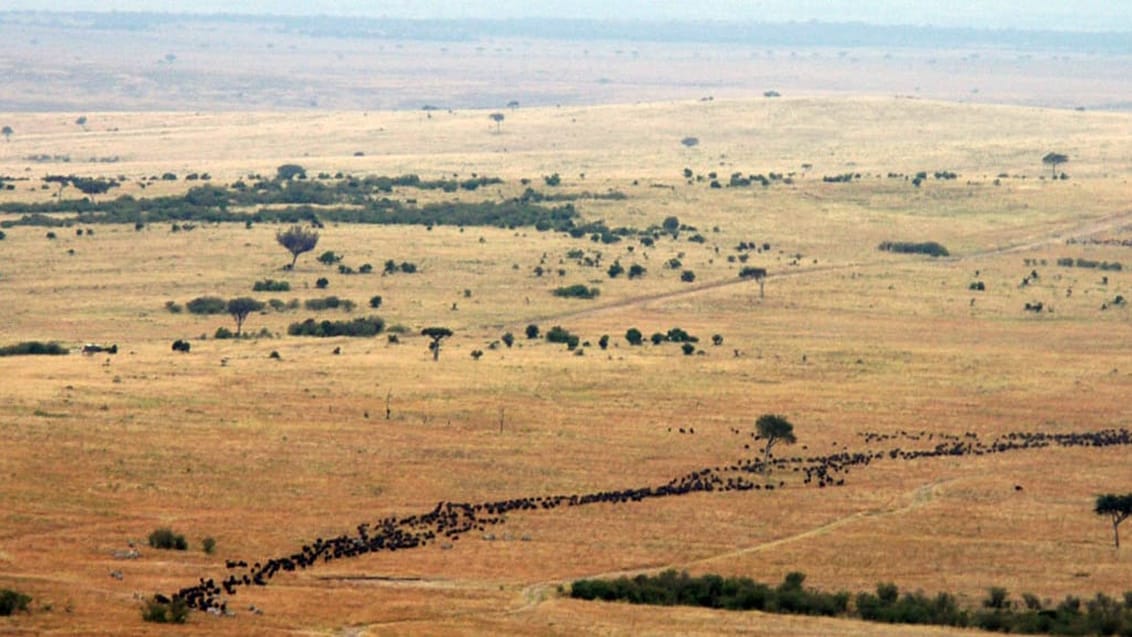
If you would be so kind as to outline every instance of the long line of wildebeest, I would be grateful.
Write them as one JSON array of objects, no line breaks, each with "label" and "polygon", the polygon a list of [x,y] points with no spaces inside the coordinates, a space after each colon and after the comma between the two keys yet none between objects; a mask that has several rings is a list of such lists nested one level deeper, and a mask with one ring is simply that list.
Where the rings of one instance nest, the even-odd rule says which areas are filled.
[{"label": "long line of wildebeest", "polygon": [[400,518],[392,517],[356,526],[356,531],[327,539],[318,538],[291,554],[248,565],[245,561],[227,561],[228,576],[220,580],[201,578],[198,584],[181,589],[170,598],[158,593],[153,600],[163,604],[180,598],[191,608],[227,613],[227,598],[235,595],[242,586],[264,586],[278,573],[305,569],[316,564],[383,551],[397,551],[421,548],[440,541],[447,548],[464,534],[506,522],[507,513],[553,509],[602,503],[617,504],[702,492],[764,490],[781,489],[801,478],[802,485],[820,488],[842,486],[850,468],[865,467],[875,461],[982,455],[1052,447],[1104,447],[1132,445],[1132,432],[1126,429],[1107,429],[1090,432],[1060,433],[1011,433],[1000,436],[987,444],[974,433],[959,435],[923,432],[868,433],[860,434],[866,444],[902,442],[914,444],[914,450],[897,447],[859,452],[840,451],[831,454],[772,458],[768,481],[763,477],[763,461],[751,458],[726,466],[708,467],[682,475],[664,484],[583,494],[524,497],[481,503],[440,502],[429,512]]}]

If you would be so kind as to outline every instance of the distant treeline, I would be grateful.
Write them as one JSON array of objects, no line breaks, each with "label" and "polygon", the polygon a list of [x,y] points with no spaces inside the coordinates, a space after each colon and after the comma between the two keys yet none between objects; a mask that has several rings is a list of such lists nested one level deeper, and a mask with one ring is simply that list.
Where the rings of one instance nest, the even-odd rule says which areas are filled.
[{"label": "distant treeline", "polygon": [[575,229],[578,215],[572,204],[550,207],[540,204],[528,196],[502,201],[431,203],[419,206],[410,201],[402,202],[379,196],[395,187],[472,191],[483,185],[500,183],[500,179],[482,177],[463,180],[422,180],[414,174],[395,177],[340,178],[335,181],[317,180],[260,179],[247,183],[239,181],[227,188],[209,184],[193,187],[183,195],[142,198],[125,195],[109,200],[60,200],[37,203],[7,203],[0,205],[0,213],[23,213],[21,217],[0,222],[0,228],[24,225],[54,227],[99,223],[212,222],[265,223],[329,222],[510,227],[533,226],[565,232]]},{"label": "distant treeline", "polygon": [[754,610],[773,613],[842,617],[884,623],[936,625],[979,628],[983,630],[1009,633],[1075,635],[1108,635],[1132,633],[1132,590],[1119,599],[1100,594],[1089,600],[1068,596],[1060,603],[1052,605],[1031,594],[1023,594],[1020,601],[1011,600],[1005,588],[992,587],[979,608],[971,610],[960,608],[956,595],[941,593],[930,597],[921,592],[901,592],[895,584],[881,582],[874,593],[862,592],[854,596],[844,591],[829,593],[803,588],[805,574],[798,572],[788,573],[781,584],[774,587],[745,578],[727,578],[711,574],[695,577],[669,570],[654,576],[642,575],[611,580],[578,580],[571,585],[571,597],[585,600],[624,601],[635,604],[696,606],[732,610]]},{"label": "distant treeline", "polygon": [[600,20],[549,18],[430,20],[321,16],[241,15],[220,14],[198,15],[123,12],[39,13],[0,12],[0,20],[16,23],[115,31],[145,31],[173,24],[200,23],[222,23],[267,26],[277,30],[317,37],[341,37],[452,42],[470,42],[500,38],[546,39],[557,40],[750,44],[759,47],[809,47],[946,49],[990,46],[1027,50],[1061,50],[1087,52],[1132,53],[1132,38],[1119,31],[1107,32],[968,28],[902,25],[876,25],[857,22],[782,22],[762,21],[736,22],[673,20]]}]

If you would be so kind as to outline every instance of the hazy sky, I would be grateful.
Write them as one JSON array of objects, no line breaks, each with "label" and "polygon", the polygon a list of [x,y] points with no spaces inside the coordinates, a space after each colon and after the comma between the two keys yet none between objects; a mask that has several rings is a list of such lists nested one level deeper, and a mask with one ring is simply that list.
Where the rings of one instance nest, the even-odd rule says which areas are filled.
[{"label": "hazy sky", "polygon": [[562,0],[551,2],[536,0],[265,0],[195,0],[191,2],[164,2],[157,0],[3,0],[0,9],[23,10],[98,10],[184,12],[271,13],[292,15],[315,14],[420,18],[517,17],[555,17],[682,20],[771,21],[858,21],[882,24],[905,24],[999,28],[1132,31],[1132,0],[629,0]]}]

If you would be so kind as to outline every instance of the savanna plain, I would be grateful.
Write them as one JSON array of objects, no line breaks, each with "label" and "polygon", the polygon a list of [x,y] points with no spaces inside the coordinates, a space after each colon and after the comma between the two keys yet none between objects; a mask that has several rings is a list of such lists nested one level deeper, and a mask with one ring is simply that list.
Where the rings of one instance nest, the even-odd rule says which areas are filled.
[{"label": "savanna plain", "polygon": [[[955,593],[963,606],[978,607],[992,586],[1049,600],[1132,589],[1132,552],[1113,548],[1111,525],[1092,511],[1097,494],[1132,488],[1128,447],[1057,447],[904,460],[886,452],[934,447],[928,436],[991,439],[1014,432],[1061,434],[1131,427],[1132,345],[1127,297],[1132,296],[1132,121],[1128,113],[863,95],[755,95],[605,104],[393,111],[20,112],[3,115],[15,133],[0,144],[1,203],[48,204],[84,196],[43,177],[61,174],[116,180],[119,186],[95,199],[178,197],[204,183],[185,176],[206,173],[215,187],[273,179],[281,165],[301,165],[310,183],[413,174],[425,180],[499,178],[475,189],[428,190],[406,185],[371,194],[412,206],[511,201],[530,191],[574,206],[579,220],[635,230],[612,242],[524,225],[366,224],[323,219],[316,204],[299,223],[320,233],[317,247],[296,261],[276,240],[292,223],[275,221],[11,224],[0,244],[0,344],[58,340],[70,355],[0,357],[0,586],[31,595],[30,612],[0,618],[0,632],[15,634],[569,634],[936,635],[956,631],[768,614],[576,601],[567,595],[573,579],[678,569],[779,582],[787,572],[804,571],[807,587],[858,592],[892,581],[903,590]],[[773,490],[707,491],[627,502],[508,512],[495,524],[409,550],[375,552],[275,575],[266,587],[245,586],[227,600],[231,618],[193,611],[184,627],[142,622],[143,600],[226,575],[226,561],[262,561],[379,520],[428,513],[440,502],[472,503],[661,485],[694,471],[762,458],[753,423],[762,414],[781,414],[794,424],[797,443],[774,448],[778,457],[885,451],[822,489],[788,468],[772,470]],[[214,338],[232,317],[169,311],[199,297],[281,299],[243,322],[248,338]],[[290,336],[292,322],[381,316],[386,332],[367,338]],[[162,526],[187,536],[187,551],[153,550],[145,538]],[[885,242],[939,242],[947,257],[880,251]],[[577,348],[526,336],[529,324],[578,335]],[[675,328],[699,338],[690,351],[648,336]],[[301,301],[332,295],[355,302],[352,309],[308,310]],[[552,291],[575,283],[601,291],[592,299],[558,297]],[[421,329],[450,328],[435,360]],[[117,344],[117,354],[81,355],[83,343]],[[266,278],[290,283],[288,292],[252,292]],[[745,266],[766,269],[763,281],[739,276]],[[385,262],[415,264],[416,272],[385,271]],[[609,276],[614,262],[641,275]],[[630,327],[644,333],[641,346],[625,340]],[[1065,164],[1042,163],[1050,151],[1066,155]],[[169,349],[178,338],[192,343],[187,354]],[[342,259],[328,266],[316,258],[328,250]]]}]

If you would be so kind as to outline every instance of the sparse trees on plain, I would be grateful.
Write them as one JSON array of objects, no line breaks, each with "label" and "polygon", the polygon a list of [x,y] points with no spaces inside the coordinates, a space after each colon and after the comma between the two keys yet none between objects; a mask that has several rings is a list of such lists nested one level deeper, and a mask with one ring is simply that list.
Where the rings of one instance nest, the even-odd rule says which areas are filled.
[{"label": "sparse trees on plain", "polygon": [[1097,515],[1107,516],[1111,519],[1114,535],[1114,544],[1117,549],[1120,545],[1119,534],[1119,525],[1132,515],[1132,493],[1120,495],[1114,494],[1105,494],[1097,497],[1094,511]]},{"label": "sparse trees on plain", "polygon": [[313,250],[317,244],[319,239],[319,233],[314,230],[308,230],[298,225],[293,225],[288,230],[278,232],[276,236],[277,242],[288,250],[294,256],[289,268],[293,269],[299,255]]}]

